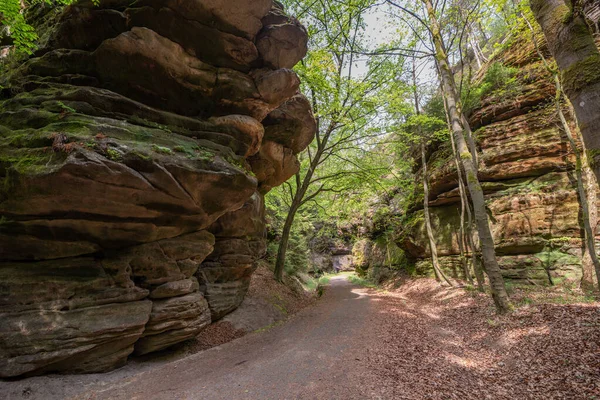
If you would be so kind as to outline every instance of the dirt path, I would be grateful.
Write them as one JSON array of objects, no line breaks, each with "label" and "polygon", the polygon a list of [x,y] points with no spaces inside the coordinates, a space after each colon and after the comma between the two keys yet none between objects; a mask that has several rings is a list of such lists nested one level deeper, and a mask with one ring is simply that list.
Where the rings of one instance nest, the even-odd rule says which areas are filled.
[{"label": "dirt path", "polygon": [[396,290],[383,292],[358,288],[339,276],[333,279],[323,298],[314,305],[301,311],[283,324],[207,351],[176,360],[171,356],[133,363],[112,373],[81,376],[56,376],[32,378],[14,382],[0,382],[0,397],[12,399],[306,399],[600,399],[600,304],[545,304],[523,307],[507,317],[496,317],[490,298],[456,289],[445,289],[429,279],[411,280]]},{"label": "dirt path", "polygon": [[358,354],[364,351],[362,343],[373,305],[371,298],[365,295],[366,290],[353,286],[342,277],[333,278],[324,296],[315,306],[302,310],[287,322],[263,332],[254,333],[222,346],[175,361],[159,360],[148,363],[134,363],[113,373],[83,376],[39,377],[8,383],[0,383],[0,393],[8,393],[9,399],[158,399],[308,399],[341,399],[364,398],[357,380],[363,372],[356,365],[365,359]]}]

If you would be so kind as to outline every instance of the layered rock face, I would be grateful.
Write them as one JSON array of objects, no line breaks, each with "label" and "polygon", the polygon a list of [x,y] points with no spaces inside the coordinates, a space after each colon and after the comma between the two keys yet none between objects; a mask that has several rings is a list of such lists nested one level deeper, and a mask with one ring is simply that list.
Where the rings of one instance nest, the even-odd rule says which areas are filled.
[{"label": "layered rock face", "polygon": [[306,53],[307,33],[303,27],[272,0],[145,0],[140,1],[102,0],[99,7],[86,0],[65,8],[38,7],[32,14],[41,38],[40,48],[31,58],[9,70],[1,79],[0,128],[0,302],[0,378],[51,372],[101,372],[123,365],[131,353],[147,354],[191,338],[207,325],[235,309],[244,298],[255,263],[265,252],[264,193],[291,177],[299,167],[296,155],[312,141],[316,126],[308,101],[299,91],[299,79],[291,69]]},{"label": "layered rock face", "polygon": [[[583,231],[580,221],[580,206],[576,188],[575,161],[568,141],[562,129],[554,104],[555,88],[551,77],[538,57],[528,32],[524,32],[510,47],[493,59],[507,67],[518,67],[516,90],[493,93],[483,98],[480,106],[472,113],[470,120],[480,153],[480,177],[486,196],[488,209],[500,265],[505,278],[519,282],[544,285],[566,283],[579,285],[584,270]],[[458,277],[461,273],[459,251],[460,201],[455,167],[450,148],[443,147],[434,151],[429,160],[431,192],[430,202],[433,226],[442,265]],[[416,211],[411,216],[413,222],[402,246],[417,260],[417,269],[423,272],[431,268],[427,239],[421,211]],[[591,195],[592,214],[596,215],[595,195]],[[539,43],[543,46],[543,36],[538,36]]]}]

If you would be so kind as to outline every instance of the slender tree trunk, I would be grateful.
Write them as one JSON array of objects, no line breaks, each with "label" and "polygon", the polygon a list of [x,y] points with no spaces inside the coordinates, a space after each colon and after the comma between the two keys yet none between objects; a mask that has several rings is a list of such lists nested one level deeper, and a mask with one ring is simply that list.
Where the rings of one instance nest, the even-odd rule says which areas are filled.
[{"label": "slender tree trunk", "polygon": [[460,258],[464,276],[464,279],[471,283],[473,282],[472,277],[469,271],[468,263],[466,255],[466,242],[465,219],[465,205],[462,200],[462,195],[461,198],[460,221],[458,242]]},{"label": "slender tree trunk", "polygon": [[435,239],[433,233],[429,211],[429,194],[428,177],[426,153],[424,140],[421,140],[421,154],[423,169],[424,207],[424,216],[427,234],[429,242],[433,266],[436,278],[439,282],[442,279],[451,286],[453,285],[440,267]]},{"label": "slender tree trunk", "polygon": [[466,235],[467,243],[471,251],[471,260],[473,271],[477,282],[478,290],[483,293],[485,292],[485,281],[484,272],[478,258],[478,251],[473,236],[473,218],[467,195],[467,191],[462,176],[459,184],[461,188],[461,195],[464,199],[463,201],[466,207],[467,219],[467,230]]},{"label": "slender tree trunk", "polygon": [[[469,271],[467,258],[465,252],[468,245],[471,247],[472,257],[475,257],[475,250],[473,243],[471,232],[468,232],[465,228],[465,216],[468,211],[469,223],[469,231],[471,230],[472,223],[470,210],[464,184],[463,177],[457,152],[454,140],[451,139],[455,164],[457,169],[459,192],[461,200],[460,231],[461,237],[459,241],[459,245],[461,252],[461,258],[465,276],[469,283],[473,283],[472,276]],[[478,281],[478,285],[483,283]],[[473,264],[473,268],[475,268],[475,264]]]},{"label": "slender tree trunk", "polygon": [[479,156],[476,144],[469,123],[461,108],[457,111],[459,111],[461,117],[462,125],[464,129],[464,134],[466,138],[468,145],[470,151],[473,159],[473,163],[476,170],[478,171],[479,167]]},{"label": "slender tree trunk", "polygon": [[[584,145],[584,150],[582,153],[582,164],[584,176],[584,184],[585,184],[588,201],[589,211],[589,219],[592,230],[595,234],[598,221],[598,199],[599,187],[592,170],[589,166]],[[596,279],[600,281],[593,262],[591,258],[592,254],[588,252],[585,253],[583,261],[584,262],[583,281],[588,286],[593,287],[595,282],[594,275],[596,275]],[[583,142],[580,137],[581,142]]]},{"label": "slender tree trunk", "polygon": [[[477,257],[477,250],[473,236],[473,220],[466,187],[464,182],[463,173],[454,138],[450,138],[458,176],[459,192],[461,200],[461,210],[465,210],[467,215],[467,228],[464,233],[465,237],[464,241],[470,249],[471,253],[471,262],[474,274],[477,281],[478,290],[483,293],[485,290],[484,286],[485,280],[482,268]],[[463,124],[469,128],[465,130],[466,136],[472,140],[471,150],[477,152],[467,120],[463,114]],[[445,97],[443,103],[449,130],[452,131],[452,126],[447,102]],[[464,223],[464,220],[461,213],[461,223]],[[476,164],[477,162],[477,157],[473,157]],[[438,67],[438,73],[441,77],[441,74]],[[439,87],[443,92],[443,87]],[[471,277],[470,282],[473,282]]]},{"label": "slender tree trunk", "polygon": [[[472,225],[470,207],[469,207],[464,184],[462,171],[454,140],[450,139],[457,174],[459,193],[461,201],[459,250],[460,252],[461,261],[466,279],[472,284],[473,282],[472,276],[469,271],[466,253],[468,245],[470,245],[473,259],[473,268],[475,268],[475,250],[472,244],[473,243],[471,233],[466,231],[465,226],[465,216],[468,211],[469,222],[469,231],[470,231]],[[451,132],[452,129],[447,104],[444,98],[443,102],[445,111],[448,128]],[[482,282],[478,281],[478,286],[483,290]],[[467,237],[469,235],[469,240]]]},{"label": "slender tree trunk", "polygon": [[282,233],[281,239],[279,243],[278,251],[277,255],[275,271],[275,277],[277,281],[282,282],[285,263],[286,254],[287,250],[292,227],[298,208],[295,203],[297,199],[294,199],[294,203],[290,209],[286,218]]},{"label": "slender tree trunk", "polygon": [[[417,135],[419,136],[423,174],[424,204],[424,217],[430,249],[435,276],[437,281],[441,282],[442,279],[452,286],[452,284],[440,267],[435,239],[433,232],[429,210],[429,195],[428,172],[425,143],[425,139],[420,127],[418,129]],[[412,69],[413,91],[416,115],[421,115],[416,67],[416,58],[413,58]]]},{"label": "slender tree trunk", "polygon": [[467,184],[471,196],[475,218],[480,240],[482,256],[489,279],[493,297],[498,313],[505,313],[510,311],[511,307],[499,265],[496,257],[494,241],[488,219],[483,191],[477,175],[477,170],[465,139],[464,130],[462,123],[465,118],[460,111],[460,102],[456,90],[456,84],[448,60],[440,28],[433,5],[431,0],[423,0],[428,12],[432,37],[435,47],[444,93],[446,97],[452,126],[453,135],[457,148],[467,179]]},{"label": "slender tree trunk", "polygon": [[[474,274],[476,278],[478,289],[481,293],[485,291],[484,286],[485,281],[482,270],[477,258],[477,250],[473,236],[473,221],[471,209],[467,193],[467,189],[464,182],[463,173],[461,169],[460,162],[456,149],[456,145],[453,139],[451,139],[459,181],[459,192],[461,199],[461,208],[466,212],[467,220],[467,229],[465,229],[464,234],[466,247],[470,248],[471,256],[471,262]],[[473,281],[470,272],[469,274],[469,282]],[[463,219],[460,223],[464,223]]]},{"label": "slender tree trunk", "polygon": [[535,31],[526,16],[522,14],[522,18],[526,21],[531,33],[533,43],[539,56],[543,62],[545,67],[553,77],[556,89],[555,100],[555,106],[564,131],[566,135],[576,159],[576,174],[578,194],[580,199],[580,203],[585,236],[585,246],[597,276],[597,282],[599,290],[600,288],[600,263],[596,252],[595,243],[595,233],[590,221],[590,210],[588,200],[588,195],[585,188],[583,173],[585,168],[584,161],[577,145],[570,127],[562,110],[562,99],[565,98],[565,102],[569,105],[569,101],[563,90],[561,81],[557,73],[551,67],[545,58],[538,45],[535,35]]},{"label": "slender tree trunk", "polygon": [[546,37],[551,52],[555,59],[561,74],[561,81],[565,92],[574,108],[578,123],[596,178],[600,181],[600,54],[593,37],[583,17],[572,11],[568,3],[563,0],[530,0],[531,8]]},{"label": "slender tree trunk", "polygon": [[470,45],[473,51],[477,64],[477,69],[478,71],[481,70],[482,66],[482,60],[481,60],[477,46],[474,41],[473,39],[469,38]]}]

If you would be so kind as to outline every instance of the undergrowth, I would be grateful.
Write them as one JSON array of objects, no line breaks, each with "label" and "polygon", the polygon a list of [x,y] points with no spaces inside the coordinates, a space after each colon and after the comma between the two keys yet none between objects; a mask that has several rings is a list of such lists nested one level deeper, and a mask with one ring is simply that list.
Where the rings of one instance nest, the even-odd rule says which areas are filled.
[{"label": "undergrowth", "polygon": [[368,280],[369,279],[362,278],[356,275],[349,275],[348,278],[349,281],[354,284],[357,285],[368,288],[377,288],[376,284]]}]

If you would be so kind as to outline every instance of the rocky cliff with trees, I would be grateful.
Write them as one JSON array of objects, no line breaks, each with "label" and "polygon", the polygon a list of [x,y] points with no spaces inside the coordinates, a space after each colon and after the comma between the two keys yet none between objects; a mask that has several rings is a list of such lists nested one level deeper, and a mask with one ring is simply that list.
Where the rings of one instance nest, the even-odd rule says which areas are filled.
[{"label": "rocky cliff with trees", "polygon": [[[470,91],[466,105],[469,109],[469,117],[479,154],[479,174],[486,197],[487,209],[492,226],[498,260],[504,277],[516,283],[549,285],[562,284],[578,286],[582,283],[593,285],[594,267],[586,250],[581,200],[578,195],[576,170],[580,168],[556,109],[554,100],[556,95],[554,82],[536,48],[551,61],[544,37],[539,30],[533,32],[523,23],[519,31],[493,55],[466,91]],[[460,215],[460,198],[455,164],[449,143],[431,145],[428,157],[430,188],[429,203],[441,265],[455,277],[464,277],[461,258]],[[400,236],[401,245],[409,255],[417,260],[417,270],[424,272],[432,267],[420,199],[411,206]],[[584,178],[593,226],[597,225],[597,183],[588,168]],[[575,129],[574,117],[567,106],[562,104],[570,129]],[[422,197],[422,189],[417,189],[416,198]],[[422,163],[417,164],[417,173],[420,174]]]}]

